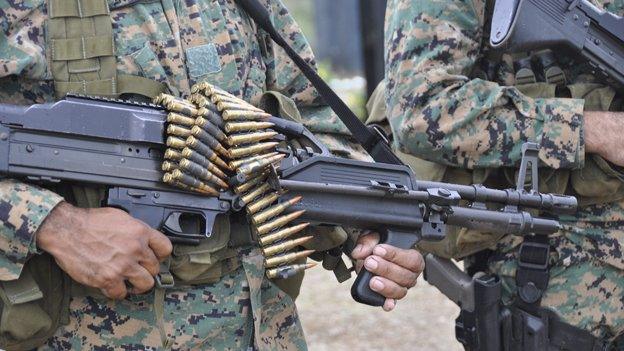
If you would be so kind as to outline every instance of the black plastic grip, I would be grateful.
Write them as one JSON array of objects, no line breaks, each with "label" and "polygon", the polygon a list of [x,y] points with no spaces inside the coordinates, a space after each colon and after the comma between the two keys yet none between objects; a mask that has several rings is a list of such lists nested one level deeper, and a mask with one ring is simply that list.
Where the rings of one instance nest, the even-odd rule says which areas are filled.
[{"label": "black plastic grip", "polygon": [[360,303],[366,304],[372,306],[383,306],[385,301],[385,297],[378,293],[374,291],[370,288],[370,282],[374,275],[363,267],[357,276],[353,285],[351,289],[351,294],[354,300]]},{"label": "black plastic grip", "polygon": [[[374,291],[370,287],[370,282],[374,275],[363,267],[362,267],[351,289],[351,295],[355,301],[372,306],[383,306],[385,301],[385,297]],[[380,232],[381,237],[379,242],[395,247],[405,249],[409,249],[419,242],[421,238],[420,232],[408,232],[397,230],[388,229],[386,232]]]}]

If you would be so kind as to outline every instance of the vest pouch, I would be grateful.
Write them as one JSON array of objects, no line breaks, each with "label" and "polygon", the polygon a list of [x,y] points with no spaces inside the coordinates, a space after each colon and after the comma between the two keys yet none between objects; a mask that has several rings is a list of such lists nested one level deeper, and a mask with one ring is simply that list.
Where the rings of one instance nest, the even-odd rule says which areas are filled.
[{"label": "vest pouch", "polygon": [[[549,168],[539,168],[539,181],[538,188],[541,193],[553,193],[564,194],[569,183],[570,175],[570,171],[566,170],[556,170]],[[515,188],[518,176],[519,170],[514,168],[506,168],[504,171],[504,176],[508,187]],[[527,172],[526,185],[530,185],[531,178],[531,174]]]},{"label": "vest pouch", "polygon": [[573,172],[571,179],[572,186],[576,193],[581,196],[580,202],[585,205],[590,204],[610,202],[624,198],[624,173],[617,170],[601,157],[592,153],[586,159],[584,168]]},{"label": "vest pouch", "polygon": [[175,245],[173,251],[171,258],[170,271],[176,277],[176,282],[180,281],[183,284],[199,284],[217,281],[224,274],[222,271],[222,261],[236,256],[236,250],[228,248],[228,243],[230,239],[230,225],[228,216],[217,216],[213,229],[212,234],[209,238],[201,241],[199,245],[195,246],[181,245]]},{"label": "vest pouch", "polygon": [[589,83],[582,83],[567,85],[572,98],[584,99],[584,109],[587,111],[609,111],[616,94],[615,90],[610,87],[605,86],[601,84]]},{"label": "vest pouch", "polygon": [[33,349],[43,344],[54,334],[61,323],[66,324],[69,318],[70,280],[61,270],[50,255],[43,254],[34,257],[28,261],[19,279],[0,283],[1,310],[0,321],[0,348],[8,351]]},{"label": "vest pouch", "polygon": [[556,97],[556,91],[557,85],[555,84],[546,83],[542,82],[533,83],[517,85],[515,86],[519,91],[528,96],[534,98],[542,97],[545,98]]}]

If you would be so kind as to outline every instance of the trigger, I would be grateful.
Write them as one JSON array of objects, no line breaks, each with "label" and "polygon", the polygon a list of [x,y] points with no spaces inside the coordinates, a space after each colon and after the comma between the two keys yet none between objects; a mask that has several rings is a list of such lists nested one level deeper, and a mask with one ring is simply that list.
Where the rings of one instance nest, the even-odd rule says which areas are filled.
[{"label": "trigger", "polygon": [[179,212],[172,212],[167,218],[162,228],[166,235],[167,233],[171,234],[178,235],[182,234],[181,222],[181,218],[180,218],[182,214]]}]

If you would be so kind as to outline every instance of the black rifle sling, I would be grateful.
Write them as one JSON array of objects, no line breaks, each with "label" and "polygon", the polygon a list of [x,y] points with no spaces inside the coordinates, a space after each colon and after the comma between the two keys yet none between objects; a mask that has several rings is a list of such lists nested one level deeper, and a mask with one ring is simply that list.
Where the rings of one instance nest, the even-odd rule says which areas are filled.
[{"label": "black rifle sling", "polygon": [[386,141],[376,130],[370,129],[365,125],[358,118],[317,73],[284,39],[277,31],[271,23],[270,16],[265,7],[257,0],[235,0],[255,22],[260,28],[267,32],[273,41],[285,50],[288,55],[295,63],[316,89],[325,102],[329,105],[346,126],[353,136],[373,158],[377,162],[395,164],[403,164],[401,160],[393,153]]}]

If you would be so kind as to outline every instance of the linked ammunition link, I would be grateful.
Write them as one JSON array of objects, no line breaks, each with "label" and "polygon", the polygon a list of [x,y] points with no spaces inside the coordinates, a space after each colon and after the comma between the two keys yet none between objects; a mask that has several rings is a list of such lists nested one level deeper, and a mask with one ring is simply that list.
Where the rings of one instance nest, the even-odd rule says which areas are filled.
[{"label": "linked ammunition link", "polygon": [[[311,240],[311,236],[292,238],[307,227],[310,223],[289,224],[302,215],[304,211],[282,214],[290,207],[301,201],[301,196],[282,202],[278,201],[281,194],[273,190],[267,182],[271,167],[276,168],[285,156],[277,151],[276,132],[270,129],[275,125],[267,120],[272,115],[208,83],[199,83],[192,88],[192,95],[187,100],[164,94],[158,96],[152,101],[168,110],[166,134],[167,148],[162,166],[164,183],[211,196],[218,196],[220,192],[229,189],[238,195],[265,257],[266,276],[275,279],[285,279],[314,266],[314,263],[292,264],[311,255],[315,250],[297,250],[300,246]],[[236,184],[230,184],[230,179],[236,179]]]}]

